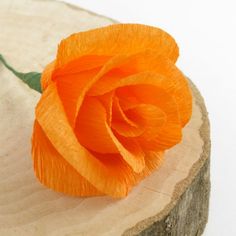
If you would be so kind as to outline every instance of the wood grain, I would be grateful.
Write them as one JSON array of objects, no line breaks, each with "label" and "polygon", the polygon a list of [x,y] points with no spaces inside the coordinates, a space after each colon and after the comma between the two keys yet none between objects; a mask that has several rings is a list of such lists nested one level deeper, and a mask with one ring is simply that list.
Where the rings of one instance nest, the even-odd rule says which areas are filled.
[{"label": "wood grain", "polygon": [[[195,187],[205,178],[206,182],[202,182],[209,192],[209,151],[210,147],[208,119],[203,100],[195,87],[191,84],[194,97],[192,119],[185,128],[182,142],[178,145],[166,152],[165,160],[161,168],[143,181],[131,193],[127,198],[118,201],[108,197],[73,198],[51,191],[40,184],[34,176],[30,154],[32,126],[34,118],[34,109],[40,95],[30,89],[0,65],[0,80],[1,84],[0,91],[0,236],[19,235],[48,235],[52,236],[69,235],[135,235],[139,234],[146,235],[155,235],[158,229],[153,227],[154,223],[160,225],[163,221],[166,227],[157,235],[181,235],[178,230],[172,231],[168,230],[168,219],[176,218],[180,211],[175,210],[181,205],[189,210],[190,205],[186,206],[186,194],[192,187],[191,195],[195,190],[195,195],[200,194],[199,198],[204,206],[203,216],[197,222],[188,235],[197,235],[196,230],[202,231],[207,220],[208,201],[209,193],[203,198],[202,196],[204,189]],[[30,0],[12,1],[0,0],[0,51],[15,68],[22,72],[35,71],[42,71],[43,67],[54,58],[59,41],[72,33],[88,29],[115,23],[112,19],[97,15],[74,6],[54,1]],[[169,217],[176,211],[174,218]],[[196,202],[193,195],[191,200]],[[186,221],[181,224],[186,226]]]}]

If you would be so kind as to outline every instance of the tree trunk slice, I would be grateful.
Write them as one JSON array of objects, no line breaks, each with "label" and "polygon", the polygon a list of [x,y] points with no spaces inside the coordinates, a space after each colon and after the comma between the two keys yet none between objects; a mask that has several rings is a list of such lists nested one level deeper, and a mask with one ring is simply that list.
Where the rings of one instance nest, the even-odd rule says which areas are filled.
[{"label": "tree trunk slice", "polygon": [[[165,161],[160,168],[134,188],[127,198],[120,200],[115,200],[106,196],[102,197],[79,198],[69,197],[46,188],[39,183],[34,174],[30,154],[31,146],[30,142],[34,117],[34,108],[41,94],[30,89],[7,70],[0,64],[0,195],[0,236],[20,235],[29,236],[93,235],[175,235],[184,236],[201,235],[207,222],[210,185],[209,176],[209,155],[210,151],[209,124],[203,99],[195,86],[190,82],[194,98],[193,105],[193,114],[191,120],[184,130],[182,142],[166,152]],[[0,51],[13,66],[20,71],[26,72],[33,71],[42,71],[43,67],[54,58],[59,41],[72,33],[88,29],[115,23],[112,19],[97,15],[74,6],[59,2],[39,0],[35,1],[25,0],[18,1],[0,0]]]}]

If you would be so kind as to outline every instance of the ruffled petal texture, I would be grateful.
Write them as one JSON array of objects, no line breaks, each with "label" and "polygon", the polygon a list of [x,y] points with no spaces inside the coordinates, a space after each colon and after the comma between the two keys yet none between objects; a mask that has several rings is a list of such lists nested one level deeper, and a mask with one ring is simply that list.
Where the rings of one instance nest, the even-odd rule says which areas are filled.
[{"label": "ruffled petal texture", "polygon": [[61,41],[58,50],[56,67],[60,68],[72,61],[76,59],[85,55],[100,55],[113,56],[119,54],[123,55],[130,54],[134,54],[145,50],[150,49],[154,51],[159,55],[163,55],[165,56],[174,62],[177,60],[179,52],[178,51],[178,47],[175,41],[169,34],[158,28],[145,25],[137,24],[116,24],[91,30],[84,32],[74,34],[67,38]]},{"label": "ruffled petal texture", "polygon": [[182,137],[182,129],[191,118],[192,108],[192,96],[186,79],[182,73],[175,65],[178,55],[178,47],[173,38],[163,30],[150,26],[135,24],[118,24],[71,35],[60,43],[56,59],[46,67],[42,75],[42,82],[43,94],[36,108],[36,117],[32,141],[32,153],[35,173],[41,183],[56,191],[75,196],[88,196],[107,195],[118,198],[127,196],[131,189],[143,179],[157,169],[163,161],[165,151],[180,142]]}]

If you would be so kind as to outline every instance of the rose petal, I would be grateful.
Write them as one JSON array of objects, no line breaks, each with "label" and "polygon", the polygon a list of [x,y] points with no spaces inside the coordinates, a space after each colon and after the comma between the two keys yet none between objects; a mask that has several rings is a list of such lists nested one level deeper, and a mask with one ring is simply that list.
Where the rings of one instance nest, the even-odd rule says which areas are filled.
[{"label": "rose petal", "polygon": [[156,106],[149,104],[140,104],[135,107],[127,110],[125,112],[130,119],[138,121],[137,123],[140,123],[140,126],[144,127],[144,131],[145,130],[141,136],[142,137],[147,140],[151,140],[152,138],[156,137],[158,133],[162,128],[166,122],[167,116],[161,109]]},{"label": "rose petal", "polygon": [[[156,129],[156,135],[155,139],[151,140],[147,140],[147,136],[140,136],[136,138],[144,150],[152,150],[159,151],[167,149],[180,142],[182,137],[182,129],[179,117],[178,108],[176,103],[174,99],[163,89],[156,86],[146,85],[132,85],[134,86],[129,86],[118,89],[117,94],[122,102],[121,105],[125,104],[124,105],[123,110],[131,109],[131,108],[135,107],[140,104],[151,104],[159,108],[166,115],[165,119],[166,121],[162,127],[161,125],[161,129]],[[130,97],[128,97],[132,95],[138,100],[134,100],[131,96],[131,100]]]},{"label": "rose petal", "polygon": [[128,137],[135,137],[140,135],[144,132],[145,128],[143,124],[138,124],[134,122],[125,115],[127,114],[125,114],[120,106],[119,101],[117,97],[115,97],[114,100],[113,104],[112,121],[112,129],[117,130],[115,131],[121,135]]},{"label": "rose petal", "polygon": [[111,56],[119,54],[134,54],[138,52],[143,51],[147,49],[151,49],[159,55],[163,55],[169,58],[174,62],[175,62],[178,56],[178,47],[173,38],[169,34],[162,30],[154,27],[138,24],[116,24],[108,26],[74,34],[63,40],[61,42],[58,49],[56,67],[58,68],[62,67],[68,63],[82,56],[87,55],[104,55]]},{"label": "rose petal", "polygon": [[113,102],[114,96],[114,92],[110,92],[108,93],[107,93],[101,96],[97,97],[102,104],[106,111],[107,118],[107,122],[109,126],[111,126],[112,118],[112,112]]},{"label": "rose petal", "polygon": [[118,153],[117,147],[114,143],[113,140],[108,132],[107,123],[107,116],[105,108],[101,104],[96,98],[85,98],[81,107],[77,120],[75,128],[75,132],[80,143],[85,147],[93,151],[101,153]]},{"label": "rose petal", "polygon": [[158,167],[160,167],[164,159],[164,152],[156,152],[148,151],[150,152],[146,152],[145,160],[146,166],[142,174],[143,174],[142,178],[143,178],[150,175],[155,169],[156,171]]},{"label": "rose petal", "polygon": [[84,146],[96,152],[103,153],[120,153],[122,157],[132,168],[136,172],[141,172],[145,166],[144,159],[144,154],[138,145],[133,142],[129,143],[126,147],[117,139],[110,128],[107,123],[106,111],[99,101],[95,98],[86,98],[82,105],[79,113],[75,131],[77,135],[79,142]]},{"label": "rose petal", "polygon": [[165,79],[166,78],[161,75],[153,72],[146,71],[144,72],[136,73],[123,78],[117,79],[113,77],[105,77],[97,82],[91,89],[88,93],[88,96],[98,96],[108,92],[118,89],[116,88],[124,87],[132,85],[150,85],[162,87],[162,84]]},{"label": "rose petal", "polygon": [[86,55],[81,57],[74,59],[76,60],[71,61],[67,64],[61,68],[57,68],[54,73],[54,80],[56,80],[56,76],[61,76],[59,77],[70,74],[76,74],[87,70],[91,70],[96,68],[101,67],[111,58],[110,56],[94,55]]},{"label": "rose petal", "polygon": [[90,82],[93,77],[99,72],[100,68],[96,68],[94,69],[88,70],[75,74],[69,74],[57,77],[57,81],[56,81],[58,92],[59,97],[60,97],[66,113],[68,120],[72,127],[74,127],[77,112],[76,108],[79,97],[81,96],[82,92]]},{"label": "rose petal", "polygon": [[147,150],[158,151],[162,151],[170,148],[177,144],[181,141],[182,137],[182,132],[179,125],[171,123],[167,124],[169,125],[164,126],[160,132],[158,132],[158,133],[154,139],[150,140],[148,140],[144,137],[138,137],[138,140],[141,145],[143,149]]},{"label": "rose petal", "polygon": [[108,131],[112,139],[120,153],[122,157],[130,166],[133,170],[134,172],[139,173],[145,168],[145,162],[144,158],[145,154],[142,149],[138,142],[137,142],[134,140],[130,140],[130,142],[126,141],[127,142],[122,142],[122,140],[117,138],[113,133],[112,131],[108,126]]},{"label": "rose petal", "polygon": [[37,121],[35,121],[33,134],[32,141],[32,158],[33,156],[35,174],[43,184],[57,191],[66,193],[71,195],[80,196],[102,195],[102,193],[100,192],[84,178],[57,152],[48,139]]},{"label": "rose petal", "polygon": [[54,61],[50,63],[49,63],[45,68],[42,74],[41,79],[41,83],[42,91],[44,91],[52,80],[52,74],[54,70],[55,66],[55,61]]}]

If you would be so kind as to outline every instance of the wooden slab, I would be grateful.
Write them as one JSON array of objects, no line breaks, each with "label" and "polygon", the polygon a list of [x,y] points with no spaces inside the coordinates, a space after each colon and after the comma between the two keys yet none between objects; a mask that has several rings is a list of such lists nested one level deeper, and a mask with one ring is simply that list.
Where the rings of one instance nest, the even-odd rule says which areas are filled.
[{"label": "wooden slab", "polygon": [[[41,185],[34,176],[30,154],[32,126],[34,118],[34,109],[40,95],[30,89],[0,65],[0,236],[21,235],[43,235],[57,236],[64,235],[138,235],[201,235],[206,223],[208,212],[209,186],[209,152],[210,148],[208,119],[204,103],[195,86],[191,84],[194,97],[192,118],[190,122],[185,128],[182,142],[166,153],[165,161],[161,168],[143,181],[131,193],[127,198],[118,201],[108,197],[75,198],[54,192]],[[43,67],[55,57],[57,45],[61,39],[72,33],[114,23],[115,21],[67,4],[53,1],[31,0],[0,0],[0,51],[13,66],[20,71],[42,71]]]}]

